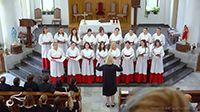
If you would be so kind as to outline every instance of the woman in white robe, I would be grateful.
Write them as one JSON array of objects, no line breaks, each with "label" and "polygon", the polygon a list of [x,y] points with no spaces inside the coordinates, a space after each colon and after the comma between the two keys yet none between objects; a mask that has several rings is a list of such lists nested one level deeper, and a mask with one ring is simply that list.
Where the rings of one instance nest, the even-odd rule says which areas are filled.
[{"label": "woman in white robe", "polygon": [[123,35],[119,34],[119,30],[121,30],[117,27],[116,29],[115,27],[115,32],[111,34],[110,39],[109,37],[109,41],[110,43],[115,42],[117,45],[117,49],[118,47],[121,51],[121,48],[122,36]]},{"label": "woman in white robe", "polygon": [[[104,42],[101,42],[97,50],[96,55],[96,59],[99,63],[101,57],[102,61],[101,60],[100,65],[101,67],[104,63],[105,64],[106,59],[108,55],[108,52],[106,48],[105,49],[105,45]],[[96,82],[103,82],[103,72],[101,71],[96,70]],[[98,64],[97,62],[96,67]]]},{"label": "woman in white robe", "polygon": [[152,42],[153,43],[158,39],[161,43],[162,46],[166,45],[165,44],[165,37],[161,32],[161,28],[157,28],[157,32],[153,35],[151,43]]},{"label": "woman in white robe", "polygon": [[93,62],[94,52],[91,48],[90,44],[87,42],[84,44],[84,48],[81,52],[82,58],[82,83],[86,83],[91,84],[94,80],[94,67]]},{"label": "woman in white robe", "polygon": [[53,38],[51,33],[49,31],[48,33],[48,28],[45,26],[44,25],[42,33],[39,35],[39,42],[38,43],[42,46],[41,51],[42,49],[41,55],[42,53],[42,68],[44,69],[47,68],[45,69],[50,69],[50,61],[48,59],[48,53],[51,48],[51,43],[53,42]]},{"label": "woman in white robe", "polygon": [[71,45],[71,42],[75,42],[76,46],[79,50],[81,50],[80,46],[81,42],[80,36],[76,33],[78,33],[76,29],[77,28],[73,28],[71,31],[71,34],[69,36],[69,45]]},{"label": "woman in white robe", "polygon": [[[117,47],[116,43],[114,42],[112,42],[110,49],[108,53],[108,55],[112,56],[114,60],[114,64],[118,66],[119,68],[119,61],[117,60],[121,59],[120,52],[120,51]],[[121,72],[116,72],[116,83],[119,84],[121,80]]]},{"label": "woman in white robe", "polygon": [[80,52],[78,48],[76,48],[76,44],[77,43],[73,42],[71,43],[71,47],[69,47],[66,53],[66,56],[68,60],[68,69],[67,82],[70,83],[71,76],[72,77],[76,77],[77,81],[77,83],[81,83],[81,78],[82,80],[81,75],[80,66],[79,61],[81,58]]},{"label": "woman in white robe", "polygon": [[[64,53],[65,53],[68,48],[68,36],[64,31],[62,27],[61,28],[60,26],[58,31],[54,36],[54,41],[58,42],[58,47],[62,49]],[[67,68],[67,59],[62,63],[64,64],[64,68]]]},{"label": "woman in white robe", "polygon": [[141,81],[146,82],[147,80],[147,67],[148,53],[149,53],[148,48],[146,44],[147,44],[145,40],[141,40],[141,46],[137,48],[139,49],[136,50],[137,61],[136,63],[135,76],[134,78],[139,84]]},{"label": "woman in white robe", "polygon": [[165,53],[164,54],[164,50],[162,46],[160,41],[158,40],[156,40],[154,45],[155,45],[152,50],[151,52],[153,56],[152,61],[150,73],[149,79],[149,83],[163,83],[164,79],[163,81],[163,71],[164,73],[163,66],[163,57]]},{"label": "woman in white robe", "polygon": [[122,51],[122,56],[123,60],[122,65],[123,69],[122,74],[122,82],[124,82],[128,84],[129,82],[133,82],[134,66],[133,61],[135,57],[134,49],[130,46],[130,42],[128,41],[126,41],[126,46]]},{"label": "woman in white robe", "polygon": [[53,48],[49,50],[48,54],[48,58],[50,62],[50,77],[51,81],[55,84],[58,77],[59,78],[62,80],[63,83],[65,79],[65,73],[64,69],[63,62],[66,58],[65,59],[65,55],[62,49],[58,47],[58,43],[57,42],[53,42]]},{"label": "woman in white robe", "polygon": [[133,33],[133,28],[130,28],[128,33],[127,33],[124,38],[124,42],[125,44],[127,40],[128,41],[130,42],[130,46],[135,50],[133,51],[136,51],[137,41],[138,43],[137,39],[137,35]]},{"label": "woman in white robe", "polygon": [[97,48],[102,40],[105,44],[107,46],[109,43],[108,35],[106,34],[105,33],[104,29],[105,28],[101,27],[99,29],[99,34],[96,35],[96,40]]}]

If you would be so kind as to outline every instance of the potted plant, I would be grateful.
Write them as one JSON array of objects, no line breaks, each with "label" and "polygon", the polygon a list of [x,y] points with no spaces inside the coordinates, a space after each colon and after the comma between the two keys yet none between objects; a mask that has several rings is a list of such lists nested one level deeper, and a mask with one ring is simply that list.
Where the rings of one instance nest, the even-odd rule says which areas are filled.
[{"label": "potted plant", "polygon": [[152,12],[153,10],[154,14],[157,14],[160,10],[160,8],[154,6],[153,8],[152,6]]},{"label": "potted plant", "polygon": [[151,12],[146,9],[145,10],[144,17],[148,18],[148,17],[150,13]]},{"label": "potted plant", "polygon": [[4,52],[3,45],[4,44],[0,43],[0,51],[3,55]]},{"label": "potted plant", "polygon": [[56,8],[52,7],[51,12],[52,16],[54,13],[54,9]]},{"label": "potted plant", "polygon": [[47,14],[46,13],[46,10],[45,12],[43,8],[42,11],[43,15]]},{"label": "potted plant", "polygon": [[50,11],[50,10],[47,9],[46,11],[49,16],[51,12]]}]

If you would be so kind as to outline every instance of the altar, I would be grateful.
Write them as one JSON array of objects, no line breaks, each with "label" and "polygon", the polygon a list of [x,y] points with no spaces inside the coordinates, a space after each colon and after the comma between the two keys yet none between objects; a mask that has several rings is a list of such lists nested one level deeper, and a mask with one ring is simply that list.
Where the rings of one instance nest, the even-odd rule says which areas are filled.
[{"label": "altar", "polygon": [[84,20],[81,20],[78,31],[78,35],[82,38],[87,32],[87,31],[89,28],[92,29],[92,33],[95,35],[99,33],[99,27],[103,27],[106,34],[107,33],[114,33],[115,28],[118,27],[120,29],[119,34],[122,34],[121,26],[119,21],[118,20],[118,24],[114,24],[113,26],[113,20],[110,20],[110,22],[100,23],[99,20],[86,20],[86,23],[87,25],[82,24],[84,23]]}]

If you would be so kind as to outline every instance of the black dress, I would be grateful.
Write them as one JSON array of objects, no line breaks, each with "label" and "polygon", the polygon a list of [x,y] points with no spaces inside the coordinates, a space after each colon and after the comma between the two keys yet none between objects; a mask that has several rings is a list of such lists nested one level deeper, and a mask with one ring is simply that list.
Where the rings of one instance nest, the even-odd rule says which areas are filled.
[{"label": "black dress", "polygon": [[68,92],[71,90],[75,92],[78,92],[78,89],[76,85],[73,85],[70,89],[68,85],[67,89],[67,93]]},{"label": "black dress", "polygon": [[39,88],[37,83],[35,82],[27,83],[26,81],[24,85],[25,91],[39,91]]},{"label": "black dress", "polygon": [[10,87],[11,89],[10,85],[4,83],[0,83],[0,91],[10,91]]},{"label": "black dress", "polygon": [[56,91],[62,92],[66,92],[65,88],[59,87],[55,88]]},{"label": "black dress", "polygon": [[39,83],[39,91],[44,92],[51,92],[53,95],[55,91],[56,91],[53,85],[49,83],[47,83],[43,81],[40,85]]},{"label": "black dress", "polygon": [[99,62],[96,68],[97,70],[102,71],[103,71],[103,95],[107,96],[111,96],[115,94],[117,90],[116,79],[116,71],[121,71],[123,70],[121,64],[119,68],[118,66],[113,64],[111,65],[107,65],[105,64],[100,67],[100,66]]},{"label": "black dress", "polygon": [[38,112],[36,107],[34,106],[30,108],[25,108],[24,106],[20,108],[20,112]]},{"label": "black dress", "polygon": [[11,112],[7,109],[9,108],[5,105],[1,106],[0,107],[0,112]]},{"label": "black dress", "polygon": [[25,89],[23,87],[19,86],[11,86],[11,91],[24,91]]},{"label": "black dress", "polygon": [[75,104],[74,105],[72,110],[69,109],[69,104],[66,108],[66,112],[75,112],[76,109],[77,111],[78,112],[79,112],[79,102],[77,101],[73,103]]},{"label": "black dress", "polygon": [[57,108],[56,110],[53,106],[51,109],[51,112],[63,112],[67,112],[65,108],[60,109],[57,111]]},{"label": "black dress", "polygon": [[51,112],[51,108],[53,108],[49,105],[45,104],[43,104],[41,108],[40,105],[37,105],[37,112]]}]

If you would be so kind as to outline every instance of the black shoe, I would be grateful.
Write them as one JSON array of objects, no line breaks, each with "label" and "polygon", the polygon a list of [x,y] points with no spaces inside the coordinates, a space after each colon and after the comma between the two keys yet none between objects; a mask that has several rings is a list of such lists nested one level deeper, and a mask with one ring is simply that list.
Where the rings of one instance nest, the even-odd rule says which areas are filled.
[{"label": "black shoe", "polygon": [[116,103],[114,101],[114,105],[110,105],[113,107],[115,107]]},{"label": "black shoe", "polygon": [[108,103],[105,103],[105,106],[108,108],[111,106],[106,104]]}]

